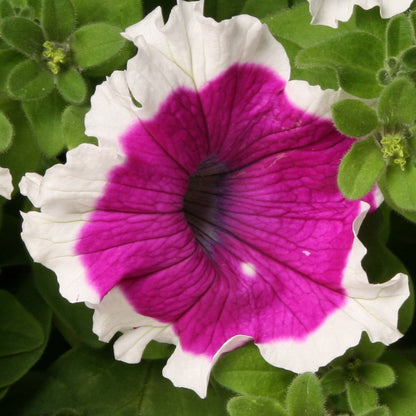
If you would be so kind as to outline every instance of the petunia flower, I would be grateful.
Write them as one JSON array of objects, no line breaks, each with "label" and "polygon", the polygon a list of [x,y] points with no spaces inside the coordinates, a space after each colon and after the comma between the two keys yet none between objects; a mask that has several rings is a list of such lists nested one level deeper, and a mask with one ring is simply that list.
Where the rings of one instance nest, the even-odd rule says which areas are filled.
[{"label": "petunia flower", "polygon": [[7,199],[10,199],[13,190],[12,179],[9,169],[0,167],[0,195]]},{"label": "petunia flower", "polygon": [[94,93],[91,110],[86,117],[86,133],[97,137],[100,145],[83,144],[67,153],[66,164],[53,166],[42,176],[30,172],[21,182],[21,190],[41,211],[25,213],[22,236],[34,260],[56,271],[62,295],[72,302],[83,302],[95,309],[93,329],[100,339],[108,342],[118,331],[123,334],[114,342],[115,358],[131,363],[138,363],[147,344],[153,340],[177,345],[163,372],[175,385],[191,388],[204,398],[211,368],[221,354],[253,340],[268,363],[297,372],[314,371],[357,343],[365,330],[372,340],[390,344],[401,336],[397,329],[397,311],[408,295],[407,277],[400,274],[383,284],[370,285],[360,263],[366,251],[357,238],[358,228],[370,206],[374,208],[381,202],[375,190],[366,197],[366,202],[345,200],[337,188],[336,179],[338,164],[353,140],[338,133],[330,119],[330,105],[339,98],[339,92],[324,90],[301,81],[289,81],[290,65],[285,51],[260,21],[245,14],[219,23],[203,16],[203,2],[178,2],[165,25],[159,8],[124,33],[140,50],[123,71],[114,72]]},{"label": "petunia flower", "polygon": [[310,4],[310,11],[313,17],[312,22],[314,24],[325,25],[336,28],[339,21],[345,22],[349,20],[353,12],[354,5],[357,5],[366,10],[379,6],[380,8],[380,13],[382,18],[389,18],[405,11],[410,7],[412,0],[307,0]]}]

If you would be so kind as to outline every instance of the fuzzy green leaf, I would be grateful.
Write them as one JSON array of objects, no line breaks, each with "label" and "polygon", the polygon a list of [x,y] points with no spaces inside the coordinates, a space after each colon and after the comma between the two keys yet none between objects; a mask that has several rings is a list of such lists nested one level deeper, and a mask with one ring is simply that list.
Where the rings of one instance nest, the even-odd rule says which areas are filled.
[{"label": "fuzzy green leaf", "polygon": [[384,42],[387,23],[386,19],[381,18],[380,13],[378,8],[373,8],[369,10],[365,10],[359,7],[355,8],[355,20],[357,28],[361,30],[365,31],[377,37]]},{"label": "fuzzy green leaf", "polygon": [[31,100],[41,98],[46,96],[53,90],[54,86],[53,76],[52,76],[51,72],[34,61],[29,60],[25,60],[14,67],[10,72],[6,87],[9,94],[14,98],[22,100]]},{"label": "fuzzy green leaf", "polygon": [[88,90],[85,80],[77,70],[73,68],[69,68],[69,69],[57,75],[57,86],[58,90],[64,99],[70,103],[76,104],[80,104],[84,102],[86,98]]},{"label": "fuzzy green leaf", "polygon": [[222,357],[218,362],[214,368],[213,373],[214,378],[222,385],[238,393],[257,396],[263,396],[283,401],[286,393],[287,388],[294,376],[291,372],[274,367],[264,361],[255,345],[249,344]]},{"label": "fuzzy green leaf", "polygon": [[263,397],[247,396],[238,396],[240,397],[235,397],[230,400],[227,405],[227,410],[231,416],[286,416],[287,414],[284,408],[275,400],[268,398]]},{"label": "fuzzy green leaf", "polygon": [[407,16],[402,14],[393,17],[388,23],[386,35],[387,35],[387,56],[397,56],[404,50],[408,48],[414,44],[414,39],[413,28],[411,23]]},{"label": "fuzzy green leaf", "polygon": [[42,26],[46,33],[49,41],[55,41],[62,42],[71,34],[75,27],[75,10],[70,0],[42,0]]},{"label": "fuzzy green leaf", "polygon": [[305,49],[298,54],[296,60],[296,64],[303,68],[328,66],[336,70],[338,74],[340,84],[344,90],[354,95],[364,98],[372,98],[377,97],[381,89],[377,81],[376,75],[378,70],[383,67],[384,55],[384,47],[382,42],[376,37],[368,33],[362,32],[351,32],[337,36]]},{"label": "fuzzy green leaf", "polygon": [[7,81],[9,74],[17,64],[21,63],[25,58],[21,54],[16,51],[12,49],[0,50],[0,63],[1,61],[0,70],[0,92],[6,92],[6,87]]},{"label": "fuzzy green leaf", "polygon": [[286,401],[288,414],[290,416],[323,416],[325,412],[324,409],[324,398],[319,380],[313,373],[305,373],[296,377],[288,389]]},{"label": "fuzzy green leaf", "polygon": [[47,156],[52,157],[60,153],[63,149],[61,116],[64,106],[64,102],[56,91],[43,99],[28,101],[23,103],[23,108],[31,126],[40,148]]},{"label": "fuzzy green leaf", "polygon": [[[141,20],[143,16],[142,11],[142,1],[130,0],[87,0],[71,0],[75,7],[78,25],[81,26],[93,22],[107,22],[122,28],[125,28]],[[150,9],[152,10],[156,5]]]},{"label": "fuzzy green leaf", "polygon": [[395,384],[388,388],[379,391],[381,401],[387,405],[391,409],[393,416],[414,416],[416,407],[416,367],[401,355],[392,351],[387,351],[383,356],[382,361],[393,368],[397,379]]},{"label": "fuzzy green leaf", "polygon": [[93,78],[101,78],[105,76],[110,74],[116,70],[124,69],[127,61],[133,56],[137,53],[137,49],[132,42],[127,42],[119,52],[111,58],[100,65],[89,68],[83,71],[83,75]]},{"label": "fuzzy green leaf", "polygon": [[73,51],[76,64],[83,68],[87,68],[101,64],[115,56],[124,47],[126,40],[119,34],[123,31],[119,27],[106,23],[94,23],[80,28],[73,34],[70,42],[71,50]]},{"label": "fuzzy green leaf", "polygon": [[413,46],[404,51],[401,57],[401,61],[402,61],[404,65],[411,69],[416,69],[416,46]]},{"label": "fuzzy green leaf", "polygon": [[11,46],[28,57],[33,58],[40,55],[42,51],[42,46],[45,41],[41,27],[31,20],[21,17],[12,16],[0,20],[0,32],[2,39],[8,43]]},{"label": "fuzzy green leaf", "polygon": [[324,395],[335,395],[340,394],[345,391],[346,387],[345,382],[344,371],[340,368],[334,368],[324,375],[321,379],[321,384]]},{"label": "fuzzy green leaf", "polygon": [[6,116],[0,110],[0,152],[2,152],[8,149],[12,142],[13,134],[14,134],[14,130],[13,126]]},{"label": "fuzzy green leaf", "polygon": [[347,387],[347,397],[351,410],[355,413],[360,413],[365,412],[375,407],[378,401],[378,397],[376,391],[372,388],[362,383],[350,382]]},{"label": "fuzzy green leaf", "polygon": [[344,157],[340,165],[337,179],[339,187],[344,196],[350,199],[359,199],[368,193],[372,188],[385,166],[385,162],[382,156],[380,149],[371,136],[364,140],[356,142]]},{"label": "fuzzy green leaf", "polygon": [[62,115],[62,126],[63,140],[66,145],[68,149],[72,149],[82,143],[91,143],[96,144],[97,140],[94,138],[86,136],[84,132],[85,130],[84,119],[86,114],[89,110],[89,107],[85,106],[68,106],[64,111]]},{"label": "fuzzy green leaf", "polygon": [[391,416],[391,413],[388,407],[384,406],[380,406],[382,407],[377,407],[368,411],[361,413],[358,415],[356,416]]},{"label": "fuzzy green leaf", "polygon": [[3,18],[7,17],[12,16],[14,15],[14,11],[8,0],[2,0],[0,3],[0,17]]},{"label": "fuzzy green leaf", "polygon": [[346,135],[359,138],[368,134],[376,128],[378,124],[378,118],[376,112],[370,107],[361,101],[352,99],[347,99],[335,103],[332,107],[332,112],[333,120],[338,130],[339,130]]},{"label": "fuzzy green leaf", "polygon": [[39,168],[41,157],[40,151],[35,139],[33,139],[33,135],[26,117],[22,110],[20,101],[8,100],[3,107],[5,113],[10,120],[14,127],[15,135],[18,139],[13,141],[9,149],[5,152],[0,154],[0,166],[6,166],[10,169],[15,187],[16,187],[22,175],[30,171],[37,171]]},{"label": "fuzzy green leaf", "polygon": [[381,119],[390,126],[396,126],[402,124],[411,124],[416,118],[416,88],[412,82],[405,78],[399,78],[394,81],[384,89],[380,97],[378,108],[378,112]]},{"label": "fuzzy green leaf", "polygon": [[358,372],[363,381],[369,385],[376,388],[382,388],[387,387],[394,383],[395,379],[395,375],[393,369],[389,366],[385,364],[379,363],[373,362],[375,363],[364,363],[358,368]]},{"label": "fuzzy green leaf", "polygon": [[403,171],[396,165],[389,165],[386,170],[385,181],[388,193],[395,205],[404,210],[416,212],[416,167],[411,163],[407,163]]}]

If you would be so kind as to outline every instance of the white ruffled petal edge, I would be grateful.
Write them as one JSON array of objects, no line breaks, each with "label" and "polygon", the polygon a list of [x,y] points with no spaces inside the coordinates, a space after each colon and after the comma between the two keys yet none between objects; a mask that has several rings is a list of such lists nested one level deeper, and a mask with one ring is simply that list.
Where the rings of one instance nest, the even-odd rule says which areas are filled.
[{"label": "white ruffled petal edge", "polygon": [[86,114],[85,121],[86,128],[85,133],[89,136],[97,137],[98,141],[100,147],[108,147],[121,154],[123,154],[120,144],[120,137],[126,132],[129,127],[138,121],[138,107],[133,103],[127,83],[126,78],[126,73],[123,71],[115,71],[105,82],[97,87],[95,92],[91,98],[91,110]]},{"label": "white ruffled petal edge", "polygon": [[285,80],[289,79],[290,69],[289,60],[282,46],[272,36],[267,26],[263,24],[256,18],[246,15],[237,16],[219,23],[210,18],[203,17],[203,1],[189,2],[179,0],[177,5],[172,10],[168,22],[164,25],[160,7],[156,9],[140,22],[126,29],[124,36],[135,43],[139,50],[138,54],[127,63],[127,81],[131,92],[135,99],[144,105],[139,110],[139,114],[142,119],[147,119],[153,116],[170,93],[174,90],[181,87],[198,90],[235,63],[251,63],[263,65],[276,72],[279,77]]},{"label": "white ruffled petal edge", "polygon": [[163,323],[151,318],[138,314],[128,302],[121,291],[116,287],[109,292],[98,305],[88,304],[91,308],[95,309],[93,320],[93,330],[103,342],[108,342],[118,331],[123,332],[114,344],[114,352],[116,359],[129,363],[136,363],[140,362],[144,350],[149,342],[153,340],[176,345],[176,349],[169,359],[163,370],[163,375],[170,380],[177,387],[185,387],[193,390],[203,399],[206,395],[211,369],[221,355],[238,347],[249,341],[251,337],[240,335],[233,337],[225,343],[212,359],[201,355],[196,355],[183,350],[178,337],[174,332],[171,324]]},{"label": "white ruffled petal edge", "polygon": [[63,165],[56,165],[46,171],[44,177],[34,173],[27,173],[22,179],[19,185],[21,193],[27,196],[35,206],[41,208],[41,212],[32,211],[27,213],[23,213],[22,238],[30,254],[35,261],[41,263],[56,273],[60,287],[61,294],[71,302],[85,302],[98,303],[100,299],[99,295],[88,282],[84,266],[75,251],[78,236],[83,226],[87,223],[89,216],[94,210],[96,202],[101,195],[107,182],[107,174],[115,166],[122,163],[124,158],[110,149],[87,144],[83,144],[67,153],[67,163]]},{"label": "white ruffled petal edge", "polygon": [[10,199],[13,191],[12,177],[8,168],[4,168],[0,167],[0,195],[7,199]]},{"label": "white ruffled petal edge", "polygon": [[[369,284],[366,275],[360,263],[367,251],[356,235],[369,208],[367,203],[361,202],[361,212],[353,223],[354,239],[353,246],[344,273],[343,286],[347,294],[346,304],[328,317],[322,325],[304,340],[283,340],[257,345],[264,359],[275,366],[299,373],[317,370],[345,352],[349,348],[358,344],[363,331],[367,332],[372,342],[381,342],[387,345],[395,341],[403,335],[397,330],[398,310],[409,295],[408,281],[407,276],[400,273],[384,284]],[[114,345],[116,358],[129,363],[138,363],[146,346],[152,339],[176,345],[176,349],[168,361],[163,371],[163,375],[171,380],[175,386],[193,389],[201,398],[205,397],[212,367],[221,355],[238,347],[249,341],[251,337],[244,335],[238,335],[228,340],[212,358],[187,352],[182,349],[179,339],[170,325],[138,314],[127,301],[120,289],[116,288],[109,292],[99,305],[90,305],[95,309],[94,318],[94,331],[102,341],[108,341],[119,331],[124,332]]]},{"label": "white ruffled petal edge", "polygon": [[366,10],[379,6],[380,8],[380,15],[384,18],[389,18],[407,10],[412,2],[412,0],[307,0],[310,4],[310,10],[312,17],[312,24],[317,24],[329,26],[334,28],[338,27],[338,21],[348,21],[352,15],[354,6],[357,5]]}]

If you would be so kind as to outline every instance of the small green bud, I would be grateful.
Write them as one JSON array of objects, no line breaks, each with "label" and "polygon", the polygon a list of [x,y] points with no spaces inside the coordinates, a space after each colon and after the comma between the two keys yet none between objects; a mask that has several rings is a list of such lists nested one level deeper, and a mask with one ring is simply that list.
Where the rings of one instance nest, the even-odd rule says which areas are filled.
[{"label": "small green bud", "polygon": [[66,62],[66,56],[65,52],[62,48],[56,47],[51,41],[47,41],[43,43],[44,50],[42,54],[47,60],[47,65],[50,70],[54,75],[58,74],[60,70],[60,66]]}]

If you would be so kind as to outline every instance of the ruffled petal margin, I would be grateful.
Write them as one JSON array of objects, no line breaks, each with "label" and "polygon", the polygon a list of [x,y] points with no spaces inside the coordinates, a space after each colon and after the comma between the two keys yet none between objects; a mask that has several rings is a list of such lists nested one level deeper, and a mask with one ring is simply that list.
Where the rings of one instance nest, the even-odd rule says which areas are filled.
[{"label": "ruffled petal margin", "polygon": [[353,12],[354,5],[357,5],[366,10],[379,6],[380,8],[380,14],[382,18],[389,18],[405,11],[410,7],[412,0],[329,0],[307,0],[310,4],[310,11],[312,15],[312,24],[326,25],[334,28],[338,28],[338,22],[340,21],[344,22],[349,20]]}]

